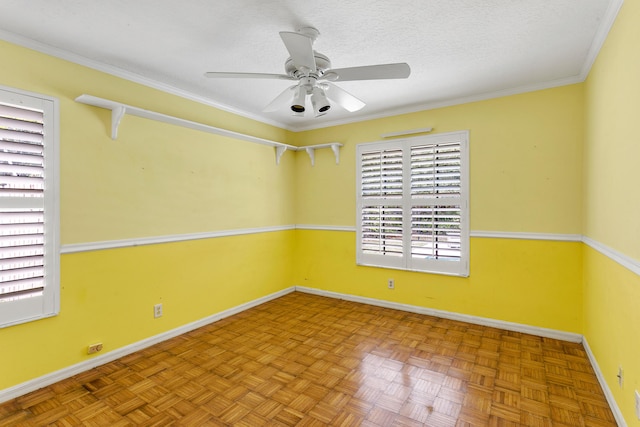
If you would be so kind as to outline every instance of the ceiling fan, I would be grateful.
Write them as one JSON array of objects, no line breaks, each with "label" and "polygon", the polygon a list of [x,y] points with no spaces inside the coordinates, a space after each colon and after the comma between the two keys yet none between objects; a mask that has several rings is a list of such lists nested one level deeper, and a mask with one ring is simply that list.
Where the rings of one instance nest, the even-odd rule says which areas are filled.
[{"label": "ceiling fan", "polygon": [[328,57],[313,50],[313,44],[319,35],[319,31],[312,27],[304,27],[295,32],[279,32],[280,36],[290,56],[285,62],[285,74],[252,73],[238,72],[206,72],[205,76],[211,78],[247,78],[276,79],[298,81],[296,84],[287,88],[262,110],[266,112],[275,111],[288,104],[294,116],[304,116],[307,96],[309,96],[316,117],[326,114],[331,109],[331,103],[336,104],[350,112],[358,111],[365,106],[364,102],[331,82],[385,79],[399,79],[408,78],[410,74],[410,66],[405,63],[384,64],[336,69],[331,69],[331,63]]}]

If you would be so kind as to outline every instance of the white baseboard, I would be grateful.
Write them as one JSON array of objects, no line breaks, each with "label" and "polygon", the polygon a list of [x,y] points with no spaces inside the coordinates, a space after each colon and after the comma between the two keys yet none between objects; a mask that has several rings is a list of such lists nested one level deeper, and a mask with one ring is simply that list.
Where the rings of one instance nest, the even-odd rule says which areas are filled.
[{"label": "white baseboard", "polygon": [[399,310],[465,322],[512,331],[577,343],[582,342],[583,336],[580,334],[527,325],[470,315],[417,306],[365,297],[339,293],[307,287],[295,286],[296,291],[333,298],[340,299],[372,305]]},{"label": "white baseboard", "polygon": [[133,353],[153,345],[167,340],[246,310],[295,291],[295,287],[290,287],[285,289],[226,310],[196,321],[162,333],[132,344],[109,352],[34,379],[0,391],[0,403],[10,400],[55,383]]},{"label": "white baseboard", "polygon": [[605,395],[605,397],[612,411],[616,421],[619,427],[627,427],[626,422],[617,404],[612,392],[605,379],[604,375],[600,369],[594,354],[590,348],[586,336],[583,339],[583,345],[599,382]]}]

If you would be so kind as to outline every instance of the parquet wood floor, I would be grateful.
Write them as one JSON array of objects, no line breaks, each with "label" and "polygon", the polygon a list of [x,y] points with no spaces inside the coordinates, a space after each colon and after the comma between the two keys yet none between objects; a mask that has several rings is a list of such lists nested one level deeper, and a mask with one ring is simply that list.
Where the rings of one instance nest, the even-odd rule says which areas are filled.
[{"label": "parquet wood floor", "polygon": [[0,426],[370,426],[616,426],[615,422],[582,345],[296,292],[0,405]]}]

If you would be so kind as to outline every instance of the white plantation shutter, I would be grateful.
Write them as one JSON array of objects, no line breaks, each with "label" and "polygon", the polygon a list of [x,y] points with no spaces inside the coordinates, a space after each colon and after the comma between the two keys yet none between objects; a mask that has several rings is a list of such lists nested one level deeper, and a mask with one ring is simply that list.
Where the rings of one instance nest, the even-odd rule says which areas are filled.
[{"label": "white plantation shutter", "polygon": [[358,158],[359,164],[359,198],[362,203],[359,212],[360,235],[359,240],[361,253],[372,263],[380,262],[386,259],[389,264],[396,267],[401,267],[404,254],[404,232],[402,198],[404,174],[402,149],[398,146],[390,145],[385,149],[375,149],[361,153]]},{"label": "white plantation shutter", "polygon": [[0,327],[56,314],[58,310],[58,273],[59,267],[57,197],[57,114],[55,101],[44,97],[7,89],[0,89]]},{"label": "white plantation shutter", "polygon": [[358,264],[467,276],[468,272],[468,132],[454,132],[437,135],[357,145],[357,260]]}]

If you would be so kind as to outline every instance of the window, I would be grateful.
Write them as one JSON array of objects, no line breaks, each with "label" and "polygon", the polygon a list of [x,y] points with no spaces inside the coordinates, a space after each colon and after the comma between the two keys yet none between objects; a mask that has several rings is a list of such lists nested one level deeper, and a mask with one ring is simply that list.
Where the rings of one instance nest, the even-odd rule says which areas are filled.
[{"label": "window", "polygon": [[468,131],[448,133],[381,142],[361,144],[357,146],[357,264],[465,276],[469,274],[468,164]]},{"label": "window", "polygon": [[58,177],[58,107],[56,99],[0,87],[0,327],[7,326],[58,314],[59,308]]}]

